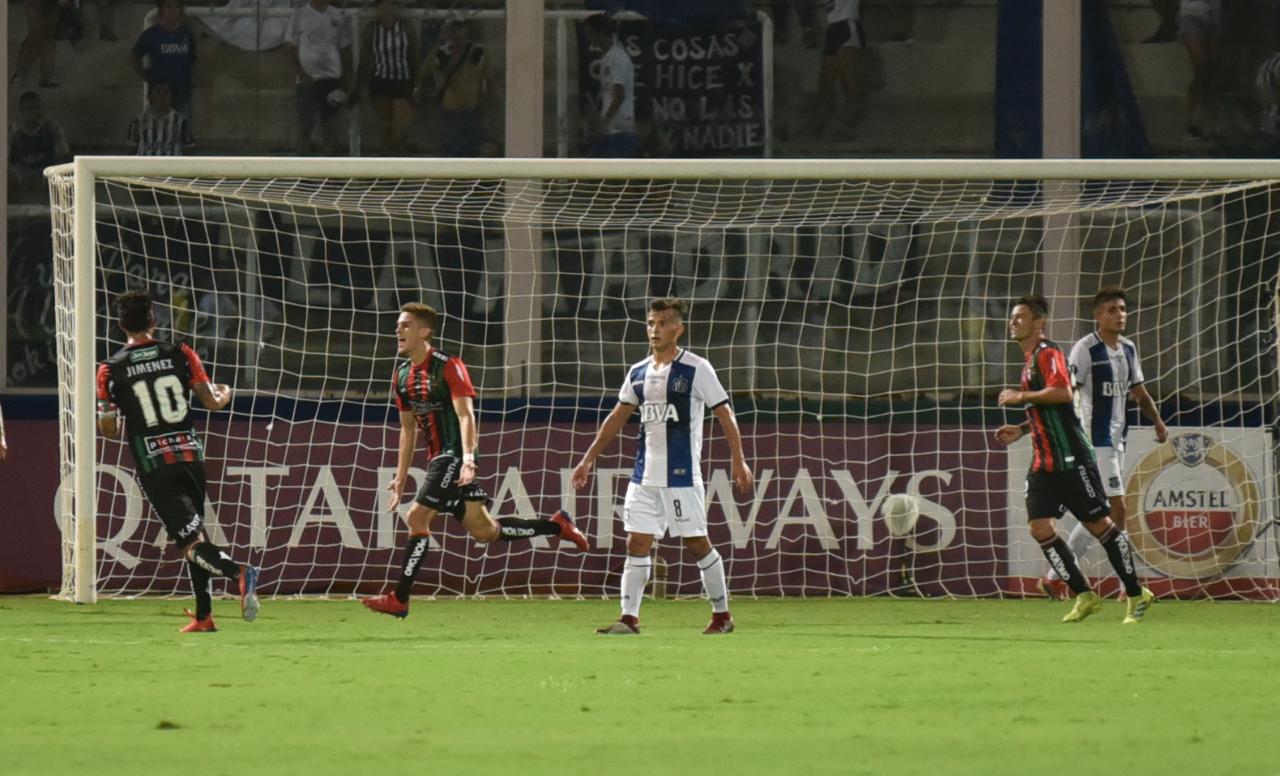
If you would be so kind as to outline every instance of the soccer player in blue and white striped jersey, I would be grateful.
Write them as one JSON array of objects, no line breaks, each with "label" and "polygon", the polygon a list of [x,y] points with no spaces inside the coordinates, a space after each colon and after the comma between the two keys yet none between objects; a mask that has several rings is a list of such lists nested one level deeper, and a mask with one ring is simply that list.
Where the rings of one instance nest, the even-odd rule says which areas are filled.
[{"label": "soccer player in blue and white striped jersey", "polygon": [[639,608],[652,565],[651,552],[655,538],[668,534],[680,538],[697,563],[714,614],[705,634],[723,634],[734,630],[722,558],[709,542],[701,464],[702,434],[706,408],[717,416],[730,448],[732,478],[739,489],[750,494],[753,476],[745,460],[740,432],[727,394],[709,362],[677,345],[684,330],[685,304],[681,299],[654,299],[649,306],[646,327],[652,354],[629,368],[618,397],[618,403],[599,430],[595,440],[572,474],[574,488],[584,488],[598,455],[609,445],[639,408],[640,419],[635,466],[624,502],[624,523],[627,533],[627,557],[621,581],[622,615],[618,621],[596,631],[601,634],[622,635],[639,634]]},{"label": "soccer player in blue and white striped jersey", "polygon": [[[1069,358],[1069,367],[1078,400],[1077,412],[1094,448],[1105,494],[1111,504],[1111,520],[1123,530],[1126,516],[1123,485],[1124,454],[1128,427],[1126,417],[1128,396],[1132,396],[1145,416],[1152,421],[1158,443],[1167,440],[1167,429],[1152,398],[1145,387],[1143,373],[1134,342],[1123,336],[1128,315],[1126,293],[1122,288],[1112,286],[1101,289],[1094,297],[1095,330],[1081,339],[1073,346]],[[1069,536],[1068,544],[1078,558],[1088,547],[1092,537],[1083,524],[1077,524]],[[1040,586],[1050,597],[1065,598],[1065,586],[1051,569]]]}]

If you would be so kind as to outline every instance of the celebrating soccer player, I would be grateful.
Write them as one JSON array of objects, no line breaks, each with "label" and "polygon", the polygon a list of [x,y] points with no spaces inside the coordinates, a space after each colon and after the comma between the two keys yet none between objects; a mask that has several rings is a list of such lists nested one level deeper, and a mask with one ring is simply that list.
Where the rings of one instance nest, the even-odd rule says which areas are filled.
[{"label": "celebrating soccer player", "polygon": [[411,589],[429,544],[431,523],[440,511],[454,516],[478,542],[522,539],[540,535],[558,536],[586,552],[590,547],[585,536],[574,526],[568,513],[559,510],[549,519],[494,518],[488,513],[489,494],[476,482],[478,433],[473,404],[476,393],[462,359],[437,350],[431,343],[438,326],[438,313],[426,304],[412,303],[402,306],[396,327],[398,354],[405,360],[397,364],[393,374],[393,389],[401,427],[396,476],[389,487],[391,510],[398,509],[420,430],[426,441],[429,458],[425,476],[407,516],[410,532],[395,589],[380,596],[362,599],[364,605],[374,611],[402,618],[408,615]]},{"label": "celebrating soccer player", "polygon": [[194,393],[208,410],[222,409],[230,400],[230,387],[221,384],[211,385],[198,355],[185,343],[177,345],[153,339],[156,324],[149,291],[126,291],[114,301],[119,326],[127,335],[126,345],[98,367],[97,382],[100,433],[108,437],[119,436],[121,413],[143,490],[175,545],[184,553],[197,608],[181,632],[213,632],[217,630],[212,616],[211,581],[214,575],[238,581],[242,615],[247,622],[255,619],[259,608],[256,587],[259,569],[235,563],[225,551],[207,540],[201,527],[207,491],[203,447],[189,414],[188,390]]},{"label": "celebrating soccer player", "polygon": [[684,329],[685,302],[671,298],[651,301],[646,328],[653,355],[629,368],[616,405],[571,476],[575,488],[583,489],[598,456],[616,437],[638,406],[641,420],[634,471],[624,500],[624,523],[627,534],[627,556],[621,582],[621,619],[596,632],[611,635],[639,634],[639,608],[652,565],[651,552],[654,539],[668,533],[681,538],[697,563],[714,614],[704,634],[723,634],[733,631],[723,560],[707,539],[705,496],[700,459],[705,408],[709,407],[719,420],[731,450],[733,480],[739,489],[749,493],[754,478],[745,460],[740,433],[728,397],[709,362],[677,346]]},{"label": "celebrating soccer player", "polygon": [[1101,609],[1102,602],[1078,567],[1075,555],[1056,529],[1056,519],[1069,509],[1101,543],[1128,596],[1125,624],[1140,621],[1155,596],[1138,582],[1129,537],[1109,518],[1110,506],[1104,492],[1091,445],[1072,406],[1072,391],[1066,359],[1060,348],[1044,336],[1048,313],[1048,303],[1039,294],[1021,297],[1015,304],[1010,319],[1010,337],[1020,345],[1025,357],[1020,389],[1005,389],[998,396],[1000,406],[1024,406],[1029,420],[1019,425],[1003,425],[995,433],[996,440],[1007,446],[1029,432],[1032,436],[1033,456],[1027,481],[1026,498],[1030,532],[1040,546],[1050,565],[1077,596],[1072,610],[1063,617],[1064,622],[1078,622]]},{"label": "celebrating soccer player", "polygon": [[[1124,336],[1128,310],[1125,290],[1114,286],[1101,289],[1094,297],[1095,331],[1080,339],[1071,350],[1069,364],[1075,388],[1080,392],[1079,415],[1094,448],[1104,491],[1109,500],[1111,520],[1124,531],[1126,514],[1122,477],[1127,432],[1126,397],[1131,395],[1147,418],[1153,422],[1157,441],[1163,443],[1167,438],[1167,429],[1152,398],[1143,384],[1144,380],[1135,344]],[[1052,598],[1063,600],[1067,597],[1067,586],[1051,568],[1041,582],[1041,589]],[[1087,548],[1092,537],[1082,522],[1070,532],[1067,542],[1073,553],[1079,558]]]}]

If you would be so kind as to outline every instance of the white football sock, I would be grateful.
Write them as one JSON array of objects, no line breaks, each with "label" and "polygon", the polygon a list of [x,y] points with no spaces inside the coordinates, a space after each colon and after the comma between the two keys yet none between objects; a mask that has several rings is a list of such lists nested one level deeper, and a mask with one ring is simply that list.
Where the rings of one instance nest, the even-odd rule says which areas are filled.
[{"label": "white football sock", "polygon": [[723,561],[719,553],[713,547],[710,552],[697,561],[701,574],[704,589],[711,603],[714,612],[719,613],[728,611],[728,595]]},{"label": "white football sock", "polygon": [[1073,529],[1068,537],[1068,545],[1077,559],[1077,563],[1081,563],[1084,556],[1095,540],[1093,536],[1083,523],[1078,523]]},{"label": "white football sock", "polygon": [[652,566],[652,560],[650,556],[628,556],[625,563],[621,583],[621,602],[622,614],[637,617],[642,601],[644,589],[649,577]]},{"label": "white football sock", "polygon": [[[1091,545],[1094,538],[1085,525],[1078,522],[1069,534],[1067,541],[1069,547],[1075,556],[1078,564],[1083,565],[1083,557]],[[1052,580],[1056,580],[1060,577],[1051,567],[1046,576]]]}]

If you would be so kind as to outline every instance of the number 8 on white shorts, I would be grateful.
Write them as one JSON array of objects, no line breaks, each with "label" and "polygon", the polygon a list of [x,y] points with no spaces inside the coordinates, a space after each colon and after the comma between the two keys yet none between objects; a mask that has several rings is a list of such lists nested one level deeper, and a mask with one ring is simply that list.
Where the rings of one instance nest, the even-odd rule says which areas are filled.
[{"label": "number 8 on white shorts", "polygon": [[694,537],[707,535],[704,487],[664,487],[641,485],[630,483],[624,500],[624,528],[629,533],[648,534],[660,538],[669,533],[673,537]]}]

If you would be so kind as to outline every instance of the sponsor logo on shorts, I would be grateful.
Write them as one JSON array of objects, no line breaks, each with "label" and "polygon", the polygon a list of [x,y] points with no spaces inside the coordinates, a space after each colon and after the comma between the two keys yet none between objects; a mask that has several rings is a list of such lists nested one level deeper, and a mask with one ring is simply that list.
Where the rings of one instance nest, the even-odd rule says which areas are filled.
[{"label": "sponsor logo on shorts", "polygon": [[191,518],[177,533],[179,539],[184,540],[194,536],[199,530],[201,526],[201,517],[194,514]]}]

